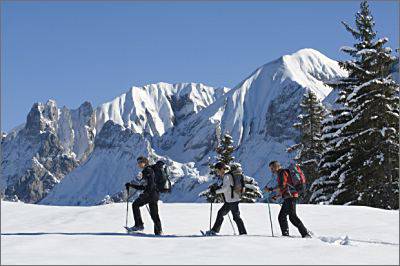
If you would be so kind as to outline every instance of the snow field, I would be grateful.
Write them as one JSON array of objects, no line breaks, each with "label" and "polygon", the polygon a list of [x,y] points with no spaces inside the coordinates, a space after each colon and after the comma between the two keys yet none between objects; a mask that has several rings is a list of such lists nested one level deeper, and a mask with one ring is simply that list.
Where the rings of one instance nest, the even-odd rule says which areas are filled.
[{"label": "snow field", "polygon": [[[126,203],[87,207],[69,207],[34,205],[1,201],[1,264],[399,264],[399,211],[389,211],[365,207],[343,206],[299,205],[298,212],[305,225],[316,235],[313,239],[271,237],[267,204],[240,204],[241,214],[250,235],[244,236],[234,236],[228,219],[225,220],[219,237],[202,237],[199,230],[209,228],[209,204],[185,203],[160,203],[160,212],[165,236],[155,237],[152,229],[153,225],[145,207],[141,208],[145,226],[144,234],[128,236],[123,228],[125,224]],[[280,235],[277,217],[280,206],[272,203],[271,208],[275,235]],[[221,204],[213,204],[213,223],[217,212]],[[133,224],[131,207],[129,205],[129,226]],[[291,235],[299,236],[297,230],[290,225]]]}]

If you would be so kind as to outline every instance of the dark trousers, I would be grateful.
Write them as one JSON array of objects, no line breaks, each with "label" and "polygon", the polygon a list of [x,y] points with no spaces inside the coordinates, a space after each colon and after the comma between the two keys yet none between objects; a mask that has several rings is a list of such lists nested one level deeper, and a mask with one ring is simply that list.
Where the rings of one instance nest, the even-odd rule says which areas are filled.
[{"label": "dark trousers", "polygon": [[304,236],[308,234],[308,231],[299,218],[296,213],[296,199],[294,198],[286,198],[283,203],[278,217],[279,222],[282,233],[282,235],[288,235],[289,233],[289,229],[288,225],[287,216],[289,216],[289,219],[292,224],[297,227],[301,235]]},{"label": "dark trousers", "polygon": [[141,215],[140,208],[141,207],[149,203],[150,215],[154,223],[154,233],[157,234],[161,233],[162,231],[161,221],[160,220],[158,210],[158,199],[159,198],[150,196],[147,194],[142,194],[133,202],[132,206],[135,223],[135,226],[143,226],[143,223]]},{"label": "dark trousers", "polygon": [[230,203],[226,202],[221,208],[218,212],[216,220],[212,230],[216,232],[219,232],[224,219],[224,216],[228,214],[230,212],[232,212],[233,218],[238,228],[239,234],[247,234],[243,221],[240,216],[239,206],[239,202],[234,202]]}]

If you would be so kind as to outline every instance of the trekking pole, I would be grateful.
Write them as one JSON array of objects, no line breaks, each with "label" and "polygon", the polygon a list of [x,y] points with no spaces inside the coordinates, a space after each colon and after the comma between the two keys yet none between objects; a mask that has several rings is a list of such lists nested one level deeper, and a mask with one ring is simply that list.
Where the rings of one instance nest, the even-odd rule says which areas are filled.
[{"label": "trekking pole", "polygon": [[128,219],[129,205],[129,188],[127,188],[127,199],[126,214],[126,226],[124,227],[128,227]]},{"label": "trekking pole", "polygon": [[147,204],[146,203],[146,207],[148,211],[148,212],[150,215],[151,217],[151,213]]},{"label": "trekking pole", "polygon": [[211,200],[210,210],[210,214],[209,217],[210,215],[209,226],[209,230],[211,231],[212,217],[212,203],[213,203]]},{"label": "trekking pole", "polygon": [[236,232],[232,221],[229,213],[228,212],[228,216],[233,232],[235,236],[236,234]]},{"label": "trekking pole", "polygon": [[271,229],[272,237],[274,237],[273,227],[272,223],[271,212],[269,200],[269,197],[267,197],[267,201],[269,212],[269,216]]}]

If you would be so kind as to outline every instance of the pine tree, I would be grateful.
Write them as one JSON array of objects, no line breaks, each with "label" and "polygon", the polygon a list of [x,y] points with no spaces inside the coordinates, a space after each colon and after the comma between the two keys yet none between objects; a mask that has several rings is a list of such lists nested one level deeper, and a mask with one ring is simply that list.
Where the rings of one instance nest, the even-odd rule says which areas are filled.
[{"label": "pine tree", "polygon": [[[348,31],[359,41],[352,47],[344,47],[342,50],[350,55],[354,59],[339,64],[348,71],[349,76],[339,82],[340,96],[338,101],[346,111],[338,114],[346,116],[341,126],[334,128],[328,126],[324,130],[334,132],[330,136],[328,148],[325,154],[340,151],[341,155],[335,162],[329,161],[320,167],[322,172],[328,169],[327,174],[315,182],[313,200],[318,203],[319,199],[329,198],[328,203],[365,205],[389,209],[398,208],[399,134],[398,130],[399,108],[398,104],[399,86],[392,79],[390,71],[396,59],[391,54],[391,49],[383,46],[388,42],[387,38],[375,40],[376,33],[373,29],[375,23],[369,9],[368,3],[365,1],[360,4],[360,10],[356,15],[356,29],[351,28],[348,24],[343,23]],[[338,119],[337,111],[335,111],[333,121]],[[335,187],[334,192],[331,187]]]},{"label": "pine tree", "polygon": [[[233,141],[232,137],[228,134],[225,134],[221,139],[219,126],[217,126],[216,134],[220,134],[217,137],[219,143],[216,149],[215,150],[217,154],[215,162],[223,162],[225,165],[230,166],[230,164],[234,162],[235,157],[232,156],[232,152],[233,153],[235,149],[233,145]],[[210,170],[209,174],[215,176],[216,172],[214,166],[215,164],[210,161],[212,160],[209,160],[209,168]]]},{"label": "pine tree", "polygon": [[[345,126],[350,122],[352,118],[351,109],[347,102],[347,98],[352,92],[354,87],[362,85],[358,77],[360,71],[362,71],[362,65],[356,60],[349,61],[339,62],[340,66],[349,71],[349,76],[326,84],[331,86],[338,91],[338,98],[336,99],[337,107],[331,111],[331,115],[327,119],[323,121],[323,133],[322,138],[326,143],[319,166],[319,170],[320,178],[315,181],[311,186],[312,195],[310,199],[311,203],[326,203],[328,204],[335,203],[336,196],[345,191],[342,184],[345,176],[352,171],[348,162],[351,155],[351,146],[350,141],[351,137],[351,133],[344,130]],[[373,23],[370,22],[371,17],[365,11],[365,6],[367,5],[364,1],[361,5],[361,11],[356,14],[356,24],[360,31],[353,30],[346,22],[341,22],[345,27],[355,38],[360,40],[360,43],[355,44],[354,47],[342,47],[341,50],[351,56],[355,56],[359,48],[364,41],[370,41],[376,36],[372,29]],[[349,65],[354,66],[355,72],[349,70]]]},{"label": "pine tree", "polygon": [[[209,163],[208,165],[210,170],[209,174],[212,176],[216,176],[216,172],[214,166],[216,162],[222,162],[226,165],[229,166],[231,162],[233,162],[235,158],[231,155],[234,151],[233,141],[232,137],[228,134],[224,134],[221,140],[221,129],[219,123],[216,128],[216,136],[218,145],[215,150],[217,154],[216,158],[214,159],[214,163],[209,157]],[[207,202],[220,203],[225,201],[220,193],[216,195],[211,193],[210,188],[200,193],[199,196],[205,197]],[[219,180],[210,186],[218,187],[222,185],[222,180]]]},{"label": "pine tree", "polygon": [[[241,165],[239,163],[235,162],[235,158],[232,154],[235,150],[232,137],[226,132],[222,137],[219,144],[216,149],[217,156],[216,159],[217,162],[222,162],[226,165],[230,167],[231,170],[236,169],[241,169]],[[244,180],[245,182],[245,190],[242,196],[242,202],[248,202],[255,203],[257,198],[262,197],[262,194],[257,182],[252,177],[245,176]],[[205,197],[208,202],[223,202],[224,200],[221,194],[215,195],[212,194],[209,188],[198,195]],[[209,165],[210,171],[210,175],[215,175],[214,162],[213,164],[210,160]],[[221,130],[217,127],[216,134],[219,135]],[[222,185],[220,181],[218,184],[212,184],[217,186]],[[218,141],[221,136],[217,136]]]},{"label": "pine tree", "polygon": [[225,164],[229,166],[235,159],[232,155],[235,149],[233,145],[233,141],[232,137],[228,134],[224,134],[224,135],[221,140],[221,144],[217,147],[216,152],[218,153],[218,157],[217,158],[219,162],[223,162]]},{"label": "pine tree", "polygon": [[303,99],[300,105],[302,109],[302,114],[298,115],[299,121],[292,126],[300,131],[300,143],[291,146],[287,151],[290,152],[298,152],[294,159],[301,168],[307,178],[307,185],[305,191],[302,195],[302,202],[307,203],[311,196],[309,189],[310,185],[319,177],[318,166],[321,159],[321,155],[324,147],[324,143],[321,137],[322,133],[322,121],[326,114],[326,110],[315,94],[311,91],[310,91],[303,95]]}]

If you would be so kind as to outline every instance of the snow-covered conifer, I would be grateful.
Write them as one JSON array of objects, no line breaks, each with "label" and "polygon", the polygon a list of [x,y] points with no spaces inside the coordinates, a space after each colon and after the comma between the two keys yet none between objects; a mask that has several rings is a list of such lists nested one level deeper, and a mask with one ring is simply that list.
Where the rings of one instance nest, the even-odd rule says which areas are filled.
[{"label": "snow-covered conifer", "polygon": [[[324,158],[321,162],[321,178],[312,185],[314,193],[311,200],[315,202],[324,202],[336,204],[353,204],[392,209],[398,207],[399,134],[398,130],[399,112],[399,85],[391,78],[391,69],[396,60],[389,47],[383,47],[388,41],[387,37],[375,40],[376,34],[373,28],[375,24],[367,2],[363,1],[360,6],[360,10],[356,15],[356,29],[343,22],[344,26],[359,41],[352,47],[345,47],[341,49],[351,56],[352,60],[340,62],[341,66],[348,71],[349,76],[337,83],[340,92],[340,96],[337,102],[341,104],[341,111],[334,111],[331,120],[336,122],[342,115],[346,116],[340,123],[333,123],[324,129],[328,143]],[[329,154],[338,152],[340,157],[334,156],[337,160],[325,160]]]},{"label": "snow-covered conifer", "polygon": [[295,161],[300,166],[307,178],[307,186],[304,193],[302,195],[302,202],[307,203],[311,195],[309,191],[309,185],[319,177],[318,167],[323,149],[324,143],[321,137],[322,125],[322,121],[326,115],[326,111],[324,107],[317,97],[312,91],[308,91],[303,97],[301,104],[302,112],[298,117],[299,121],[293,125],[300,133],[300,142],[292,146],[288,150],[288,152],[296,152]]}]

